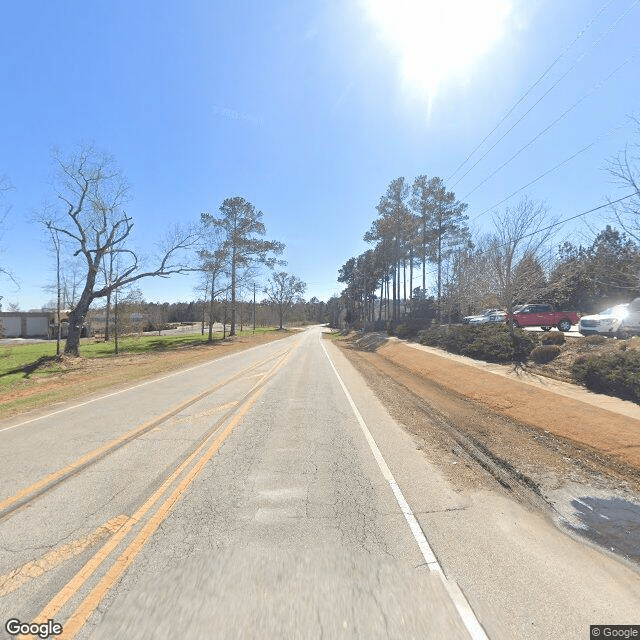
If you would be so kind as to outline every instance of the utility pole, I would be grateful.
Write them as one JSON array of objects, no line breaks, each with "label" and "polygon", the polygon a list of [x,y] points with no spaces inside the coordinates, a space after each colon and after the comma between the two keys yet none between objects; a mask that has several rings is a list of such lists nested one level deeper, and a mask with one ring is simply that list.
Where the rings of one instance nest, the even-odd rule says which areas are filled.
[{"label": "utility pole", "polygon": [[366,328],[367,316],[368,306],[367,285],[366,268],[365,266],[364,283],[364,291],[363,308],[364,312],[363,317],[363,325],[362,334],[366,333]]},{"label": "utility pole", "polygon": [[60,273],[60,241],[57,230],[55,233],[56,237],[56,260],[57,288],[57,325],[56,348],[56,355],[60,356],[61,328],[61,296]]},{"label": "utility pole", "polygon": [[116,287],[115,292],[114,299],[115,304],[114,313],[114,340],[115,354],[117,355],[119,354],[118,331],[118,290]]},{"label": "utility pole", "polygon": [[56,253],[56,265],[57,287],[57,326],[56,349],[56,355],[60,356],[61,328],[61,322],[60,318],[61,312],[61,294],[60,271],[60,253],[61,247],[58,232],[49,227],[49,228]]},{"label": "utility pole", "polygon": [[228,301],[228,297],[226,297],[225,300],[224,312],[223,323],[223,340],[226,339],[226,325],[227,321]]},{"label": "utility pole", "polygon": [[256,285],[254,281],[253,290],[253,334],[255,334],[256,324]]}]

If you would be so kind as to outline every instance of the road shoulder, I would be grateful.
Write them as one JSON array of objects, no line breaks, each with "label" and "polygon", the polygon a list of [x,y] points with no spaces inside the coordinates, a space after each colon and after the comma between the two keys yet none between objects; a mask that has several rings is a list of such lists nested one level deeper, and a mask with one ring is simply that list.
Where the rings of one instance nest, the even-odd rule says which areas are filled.
[{"label": "road shoulder", "polygon": [[518,371],[511,367],[476,362],[460,356],[444,355],[436,349],[393,340],[379,347],[375,353],[410,372],[505,415],[541,430],[573,441],[614,457],[624,464],[640,470],[640,408],[633,403],[593,393],[567,384]]},{"label": "road shoulder", "polygon": [[[459,584],[491,638],[581,637],[588,633],[588,620],[594,625],[596,619],[632,620],[640,600],[640,582],[637,572],[593,547],[574,540],[555,527],[547,515],[534,510],[506,493],[495,483],[492,487],[453,482],[436,461],[443,453],[436,447],[431,451],[420,433],[411,433],[390,416],[384,403],[368,386],[359,369],[353,366],[348,353],[331,341],[327,341],[331,356],[346,384],[446,574]],[[457,458],[457,468],[465,468],[464,459]]]}]

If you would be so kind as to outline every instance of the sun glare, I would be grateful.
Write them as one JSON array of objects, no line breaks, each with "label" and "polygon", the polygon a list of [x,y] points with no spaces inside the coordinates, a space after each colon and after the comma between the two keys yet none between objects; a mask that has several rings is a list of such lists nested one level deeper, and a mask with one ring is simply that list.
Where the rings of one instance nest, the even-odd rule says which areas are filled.
[{"label": "sun glare", "polygon": [[512,0],[401,0],[396,2],[389,0],[364,0],[367,16],[377,27],[383,40],[398,57],[401,68],[403,85],[413,93],[426,100],[431,104],[442,86],[449,83],[463,81],[483,55],[495,46],[503,34],[512,11]]}]

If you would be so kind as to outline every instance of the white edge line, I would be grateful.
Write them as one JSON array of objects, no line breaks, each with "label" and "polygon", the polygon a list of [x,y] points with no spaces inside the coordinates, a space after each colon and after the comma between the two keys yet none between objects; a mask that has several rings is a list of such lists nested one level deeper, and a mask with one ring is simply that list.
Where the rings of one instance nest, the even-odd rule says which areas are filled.
[{"label": "white edge line", "polygon": [[413,513],[360,413],[326,349],[320,335],[320,344],[340,384],[361,428],[382,474],[389,484],[430,571],[439,574],[466,628],[473,640],[489,640],[466,598],[457,584],[446,577],[429,544],[423,531]]},{"label": "white edge line", "polygon": [[21,427],[46,418],[105,399],[160,381],[168,379],[194,370],[203,367],[216,363],[231,357],[257,349],[261,347],[267,346],[272,343],[268,343],[261,345],[257,345],[245,350],[220,357],[186,369],[182,369],[173,373],[157,378],[101,396],[40,416],[0,429],[0,433],[6,431]]}]

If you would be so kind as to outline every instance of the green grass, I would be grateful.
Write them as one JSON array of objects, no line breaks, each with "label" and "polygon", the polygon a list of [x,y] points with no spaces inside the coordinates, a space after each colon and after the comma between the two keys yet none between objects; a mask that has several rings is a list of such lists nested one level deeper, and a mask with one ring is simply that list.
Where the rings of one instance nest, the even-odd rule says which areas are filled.
[{"label": "green grass", "polygon": [[[54,364],[56,347],[55,341],[42,343],[0,346],[0,388],[6,388],[25,378],[56,374],[63,370],[61,366]],[[208,342],[208,333],[203,334],[166,335],[147,335],[139,337],[127,337],[119,340],[119,354],[141,354],[151,352],[158,352],[204,345]],[[89,359],[115,357],[113,340],[108,342],[83,342],[80,347],[81,357]],[[270,327],[256,328],[255,334],[263,334],[276,331]],[[238,336],[253,335],[253,329],[236,332]],[[213,333],[214,340],[222,340],[222,333]],[[47,364],[46,368],[42,368],[42,364]]]},{"label": "green grass", "polygon": [[[29,376],[36,372],[35,370],[31,373],[23,368],[33,365],[43,358],[50,357],[55,357],[55,353],[56,347],[55,343],[38,343],[36,344],[18,345],[4,346],[0,347],[0,387],[9,386],[19,380]],[[53,373],[55,368],[58,372],[62,369],[58,366],[47,369],[47,372]]]}]

